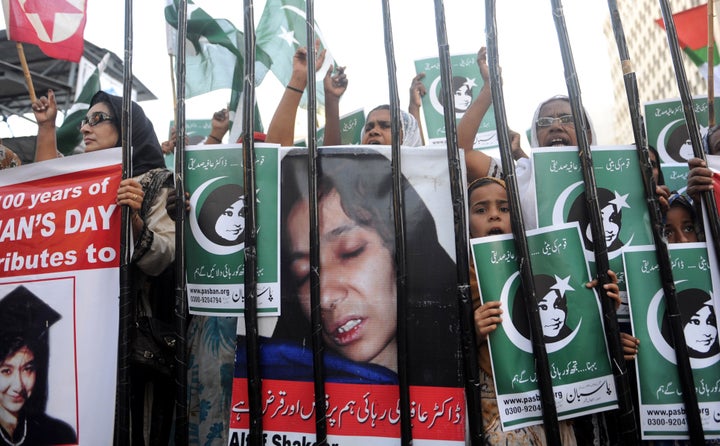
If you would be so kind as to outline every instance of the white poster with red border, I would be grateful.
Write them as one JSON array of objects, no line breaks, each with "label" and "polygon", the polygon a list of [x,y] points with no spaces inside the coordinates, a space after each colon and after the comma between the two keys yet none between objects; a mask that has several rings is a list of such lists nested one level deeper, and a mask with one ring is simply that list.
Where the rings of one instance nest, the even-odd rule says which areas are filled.
[{"label": "white poster with red border", "polygon": [[[112,444],[116,387],[120,240],[120,210],[115,201],[121,174],[121,149],[111,149],[92,153],[53,160],[0,171],[0,301],[21,285],[59,314],[59,320],[50,326],[48,332],[49,350],[47,371],[37,370],[39,380],[44,372],[47,377],[47,400],[43,417],[68,426],[74,430],[79,445]],[[25,428],[28,439],[35,433],[27,422]]]}]

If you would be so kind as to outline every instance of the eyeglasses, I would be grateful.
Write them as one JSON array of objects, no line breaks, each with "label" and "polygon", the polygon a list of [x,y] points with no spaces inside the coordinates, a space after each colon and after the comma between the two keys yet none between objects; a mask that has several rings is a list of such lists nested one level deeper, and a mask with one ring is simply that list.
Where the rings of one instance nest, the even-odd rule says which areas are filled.
[{"label": "eyeglasses", "polygon": [[552,125],[558,120],[562,125],[569,124],[573,124],[574,120],[573,116],[569,114],[565,114],[567,115],[563,115],[556,117],[541,117],[537,119],[536,123],[537,127],[548,127]]},{"label": "eyeglasses", "polygon": [[115,118],[104,112],[95,112],[88,116],[85,117],[81,120],[80,127],[87,125],[94,127],[99,124],[106,121],[111,121]]}]

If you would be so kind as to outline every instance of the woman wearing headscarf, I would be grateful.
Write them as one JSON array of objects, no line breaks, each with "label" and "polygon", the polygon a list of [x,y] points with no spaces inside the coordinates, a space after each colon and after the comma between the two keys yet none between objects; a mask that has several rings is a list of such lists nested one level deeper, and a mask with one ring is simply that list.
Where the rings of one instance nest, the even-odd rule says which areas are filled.
[{"label": "woman wearing headscarf", "polygon": [[[175,223],[169,218],[165,206],[168,194],[172,187],[172,173],[166,169],[161,148],[152,124],[138,104],[132,101],[132,164],[130,168],[130,178],[121,180],[117,194],[116,204],[130,207],[132,232],[134,243],[132,257],[134,288],[136,295],[136,315],[150,315],[170,323],[174,308],[174,287]],[[144,418],[153,420],[149,427],[149,443],[154,444],[167,444],[170,435],[174,397],[173,380],[148,375],[131,366],[132,386],[131,414],[133,445],[145,444],[143,423]],[[90,106],[80,128],[85,146],[85,153],[121,146],[121,115],[124,99],[99,90],[91,99]],[[57,150],[55,121],[57,109],[54,93],[49,89],[47,97],[43,96],[31,105],[39,127],[36,145],[36,162],[56,158],[62,156]],[[151,414],[143,415],[146,381],[153,381],[153,396]]]}]

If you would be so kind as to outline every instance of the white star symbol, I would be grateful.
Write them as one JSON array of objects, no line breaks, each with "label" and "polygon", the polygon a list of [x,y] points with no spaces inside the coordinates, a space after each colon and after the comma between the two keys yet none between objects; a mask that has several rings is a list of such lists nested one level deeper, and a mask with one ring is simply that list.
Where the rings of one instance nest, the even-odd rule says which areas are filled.
[{"label": "white star symbol", "polygon": [[574,291],[574,287],[571,287],[569,283],[571,276],[567,276],[566,278],[562,279],[558,276],[554,275],[556,281],[555,285],[551,286],[550,289],[557,290],[561,296],[565,295],[566,291]]},{"label": "white star symbol", "polygon": [[627,198],[629,194],[621,195],[616,191],[615,192],[614,190],[615,198],[609,202],[611,204],[616,205],[615,206],[617,210],[621,210],[623,208],[630,208],[630,207],[627,203]]},{"label": "white star symbol", "polygon": [[477,85],[474,78],[466,78],[465,86],[466,85],[467,85],[469,89],[474,87],[477,86]]},{"label": "white star symbol", "polygon": [[293,44],[299,44],[299,43],[295,38],[293,29],[288,31],[284,26],[281,26],[281,31],[278,35],[278,37],[287,42],[289,46],[293,46]]}]

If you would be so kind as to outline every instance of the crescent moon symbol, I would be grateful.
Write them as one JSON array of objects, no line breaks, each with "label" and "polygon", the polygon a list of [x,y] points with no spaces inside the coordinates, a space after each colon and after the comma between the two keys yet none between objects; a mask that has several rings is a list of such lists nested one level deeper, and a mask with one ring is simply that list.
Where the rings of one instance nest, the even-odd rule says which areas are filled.
[{"label": "crescent moon symbol", "polygon": [[199,198],[208,187],[213,183],[228,176],[222,176],[208,180],[200,185],[195,192],[191,195],[190,200],[191,209],[189,221],[190,226],[193,236],[200,246],[208,252],[212,254],[221,255],[227,255],[236,253],[244,248],[244,241],[236,245],[226,246],[219,245],[209,240],[203,233],[198,224],[195,210],[198,209],[197,205]]}]

